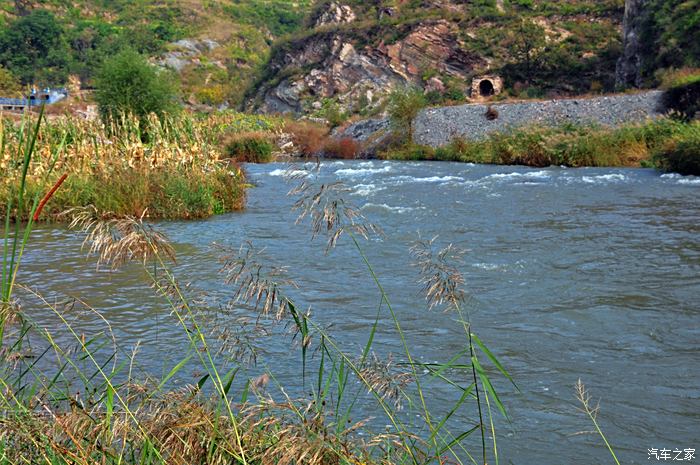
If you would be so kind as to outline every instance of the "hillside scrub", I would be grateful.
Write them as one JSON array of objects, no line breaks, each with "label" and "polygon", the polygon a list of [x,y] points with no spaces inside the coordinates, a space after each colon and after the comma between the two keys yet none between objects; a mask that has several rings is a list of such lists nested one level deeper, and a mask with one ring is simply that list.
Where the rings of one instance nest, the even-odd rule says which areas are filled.
[{"label": "hillside scrub", "polygon": [[[136,117],[122,117],[118,124],[110,125],[71,118],[62,118],[46,122],[39,130],[35,147],[36,155],[25,176],[19,167],[27,148],[21,144],[31,122],[27,118],[17,125],[7,120],[0,121],[0,169],[3,173],[0,183],[0,215],[25,221],[33,201],[60,177],[66,175],[66,179],[44,208],[41,219],[57,219],[56,215],[70,208],[92,205],[103,215],[109,217],[128,215],[156,218],[200,218],[243,208],[245,175],[236,164],[224,159],[219,149],[219,141],[223,133],[264,128],[268,123],[258,118],[229,113],[197,118],[186,114],[160,119],[154,115],[147,117],[143,128],[150,134],[147,143],[142,140],[142,125]],[[12,194],[23,178],[28,194],[23,198],[22,214],[17,214],[18,202]],[[7,206],[12,202],[13,208],[8,213]]]},{"label": "hillside scrub", "polygon": [[688,125],[687,130],[675,134],[657,147],[654,151],[653,159],[656,166],[666,171],[674,172],[684,175],[693,175],[700,176],[700,123],[696,122]]},{"label": "hillside scrub", "polygon": [[693,142],[700,122],[686,123],[669,118],[665,118],[643,124],[627,125],[617,128],[597,126],[568,125],[555,128],[529,127],[516,129],[507,133],[496,133],[481,141],[473,141],[457,138],[446,146],[435,149],[413,144],[395,147],[380,154],[381,158],[392,159],[432,160],[542,167],[553,165],[576,167],[591,166],[650,166],[654,153],[668,146],[673,141],[681,142],[680,149],[685,154]]},{"label": "hillside scrub", "polygon": [[700,68],[685,68],[678,70],[673,70],[662,75],[662,86],[665,90],[664,101],[666,107],[677,112],[683,118],[690,120],[700,113]]}]

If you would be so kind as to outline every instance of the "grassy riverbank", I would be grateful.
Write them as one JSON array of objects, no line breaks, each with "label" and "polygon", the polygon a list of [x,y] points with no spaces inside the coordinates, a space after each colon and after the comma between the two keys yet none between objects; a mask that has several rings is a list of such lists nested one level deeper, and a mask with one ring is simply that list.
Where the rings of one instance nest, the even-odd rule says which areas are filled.
[{"label": "grassy riverbank", "polygon": [[[462,347],[436,361],[424,362],[403,327],[362,243],[377,232],[342,195],[346,192],[341,184],[317,184],[313,171],[299,177],[289,176],[299,220],[309,222],[309,238],[325,240],[318,253],[331,253],[339,240],[355,250],[374,286],[378,306],[371,306],[365,339],[352,344],[316,320],[304,301],[288,271],[249,242],[237,249],[219,247],[221,297],[206,296],[187,275],[178,277],[171,264],[177,257],[166,236],[138,216],[100,218],[92,208],[74,209],[69,216],[72,228],[85,235],[85,245],[101,269],[143,277],[143,286],[158,296],[163,322],[182,329],[182,346],[169,365],[152,373],[153,360],[141,365],[138,347],[119,339],[109,322],[110,313],[90,306],[90,296],[42,295],[42,279],[50,288],[52,273],[43,273],[30,289],[17,281],[25,251],[31,249],[32,225],[44,202],[30,202],[27,225],[5,220],[0,287],[0,465],[23,463],[50,465],[210,465],[214,464],[357,465],[404,465],[498,463],[498,438],[507,413],[498,391],[517,388],[513,378],[480,338],[470,319],[470,301],[461,271],[463,250],[429,241],[417,241],[408,251],[415,266],[415,283],[425,296],[424,310],[450,312],[463,331]],[[258,360],[268,344],[278,347],[287,341],[290,352],[298,354],[297,377],[279,377]],[[27,126],[15,142],[25,150],[14,168],[25,174],[46,165],[48,178],[60,164],[45,164],[35,142],[36,127]],[[580,382],[574,392],[597,429],[597,411]],[[399,341],[396,355],[375,353],[375,336]],[[21,205],[30,195],[25,181],[12,186],[11,197]],[[435,389],[451,392],[447,404],[438,409],[430,396]],[[434,344],[445,336],[436,332]],[[372,412],[372,420],[360,412]]]},{"label": "grassy riverbank", "polygon": [[[499,374],[512,382],[510,375],[475,333],[468,316],[464,279],[452,262],[460,260],[460,252],[450,246],[435,251],[433,242],[418,242],[410,251],[416,263],[416,285],[424,287],[427,307],[453,312],[464,328],[464,347],[438,363],[420,363],[360,243],[376,230],[364,222],[356,209],[338,199],[338,186],[303,183],[295,187],[296,208],[310,223],[310,237],[325,236],[329,254],[340,238],[355,247],[376,285],[378,306],[359,350],[347,348],[287,293],[296,287],[286,273],[249,242],[239,249],[221,249],[221,289],[226,291],[225,301],[202,300],[195,282],[182,286],[170,266],[176,255],[165,236],[138,217],[100,219],[92,208],[73,210],[71,226],[87,235],[85,244],[96,257],[98,268],[141,267],[144,288],[153,288],[170,323],[181,327],[184,338],[181,356],[157,378],[140,364],[137,347],[127,347],[115,337],[107,315],[89,306],[89,295],[77,300],[54,296],[45,299],[39,290],[22,286],[16,280],[24,252],[31,244],[32,221],[25,225],[5,223],[0,298],[0,463],[142,465],[282,464],[319,465],[466,463],[473,454],[483,463],[495,456],[497,415],[507,413],[490,379]],[[276,345],[284,338],[299,355],[298,376],[283,387],[271,371],[261,371],[254,365],[266,341]],[[380,320],[393,321],[392,336],[402,343],[398,362],[375,354],[373,342]],[[456,401],[443,412],[429,408],[426,398],[435,382],[453,388]],[[33,133],[27,130],[17,142],[28,149],[18,168],[25,173],[34,163]],[[378,429],[356,411],[359,405],[369,403],[381,418]],[[13,198],[22,199],[29,195],[25,183],[16,184]],[[82,331],[75,315],[101,323]],[[41,204],[33,203],[26,216],[35,218]],[[51,316],[38,322],[31,317],[38,314]],[[459,412],[459,423],[447,421]],[[195,377],[188,374],[195,369],[201,373]],[[470,434],[481,439],[470,443]]]},{"label": "grassy riverbank", "polygon": [[424,146],[412,144],[391,148],[380,154],[381,158],[396,160],[433,160],[541,167],[555,165],[578,167],[586,166],[621,167],[656,166],[674,171],[678,170],[686,174],[693,174],[693,169],[687,169],[685,165],[696,166],[700,157],[700,122],[688,123],[667,118],[642,124],[626,125],[618,128],[572,125],[554,128],[536,127],[519,128],[507,133],[494,134],[482,141],[469,141],[458,138],[446,146],[435,149]]},{"label": "grassy riverbank", "polygon": [[[105,216],[116,217],[127,215],[155,218],[200,218],[243,208],[245,196],[245,176],[239,166],[222,153],[221,140],[228,135],[253,131],[272,131],[277,123],[272,119],[235,113],[224,113],[201,117],[184,113],[160,119],[153,117],[140,126],[136,119],[124,118],[117,125],[107,126],[99,122],[69,117],[63,117],[43,122],[36,133],[32,163],[23,172],[23,161],[34,135],[35,117],[16,122],[0,118],[0,168],[3,174],[0,184],[0,214],[5,218],[8,204],[12,203],[11,218],[25,220],[33,202],[44,194],[64,176],[64,181],[43,209],[41,219],[53,219],[55,215],[72,207],[92,205]],[[11,198],[21,182],[26,186],[26,194],[22,200],[21,210],[25,214],[18,213],[18,198]]]}]

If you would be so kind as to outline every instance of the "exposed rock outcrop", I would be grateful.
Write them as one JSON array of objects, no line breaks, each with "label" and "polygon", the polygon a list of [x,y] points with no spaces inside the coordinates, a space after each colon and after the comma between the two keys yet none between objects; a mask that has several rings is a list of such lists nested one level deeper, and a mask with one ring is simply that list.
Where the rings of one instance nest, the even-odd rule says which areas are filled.
[{"label": "exposed rock outcrop", "polygon": [[[219,43],[213,40],[207,39],[198,40],[196,39],[182,39],[169,45],[171,50],[164,54],[157,62],[157,64],[170,68],[178,72],[182,72],[187,66],[200,64],[200,57],[207,53],[212,51],[220,47]],[[220,68],[225,65],[219,63]]]},{"label": "exposed rock outcrop", "polygon": [[645,7],[649,0],[625,0],[625,10],[623,24],[623,53],[617,63],[616,72],[616,84],[618,88],[641,87],[642,83],[642,28],[647,13]]},{"label": "exposed rock outcrop", "polygon": [[353,22],[356,18],[356,16],[351,7],[334,2],[332,2],[318,17],[315,22],[316,27],[317,27],[329,24],[340,24]]},{"label": "exposed rock outcrop", "polygon": [[[274,57],[270,66],[275,75],[289,76],[259,90],[258,98],[260,110],[270,112],[301,112],[312,108],[312,104],[320,99],[333,98],[347,109],[358,104],[371,108],[380,104],[384,96],[397,86],[412,83],[421,83],[423,73],[427,70],[467,81],[474,69],[486,66],[486,61],[478,55],[465,51],[459,40],[455,24],[444,20],[429,20],[409,26],[401,39],[392,43],[364,44],[350,31],[338,30],[330,32],[324,30],[292,44],[286,53]],[[341,5],[333,2],[327,11],[318,18],[324,21],[348,21],[355,16]]]}]

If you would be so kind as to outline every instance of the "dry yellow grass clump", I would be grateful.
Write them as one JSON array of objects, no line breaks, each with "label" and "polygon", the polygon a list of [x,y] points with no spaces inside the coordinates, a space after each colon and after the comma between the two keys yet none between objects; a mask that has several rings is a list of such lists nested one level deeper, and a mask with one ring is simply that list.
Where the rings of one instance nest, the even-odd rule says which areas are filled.
[{"label": "dry yellow grass clump", "polygon": [[[244,201],[244,175],[240,168],[221,154],[219,142],[223,133],[243,131],[255,128],[271,130],[273,122],[233,113],[224,113],[200,118],[185,114],[158,119],[155,115],[142,122],[127,116],[111,125],[69,117],[64,117],[41,123],[32,149],[34,154],[26,172],[23,168],[24,154],[29,152],[35,118],[27,117],[18,124],[0,117],[0,169],[3,173],[0,183],[0,214],[5,216],[10,197],[24,177],[27,193],[22,211],[27,212],[37,197],[41,197],[62,176],[65,180],[42,211],[44,220],[71,207],[92,205],[105,216],[144,216],[155,218],[197,218],[242,208]],[[16,220],[16,212],[10,211],[10,216]]]}]

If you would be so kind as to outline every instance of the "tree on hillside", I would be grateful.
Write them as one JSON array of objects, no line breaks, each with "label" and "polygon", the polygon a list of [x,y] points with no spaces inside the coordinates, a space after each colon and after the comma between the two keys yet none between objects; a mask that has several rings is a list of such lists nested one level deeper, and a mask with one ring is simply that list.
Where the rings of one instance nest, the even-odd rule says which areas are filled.
[{"label": "tree on hillside", "polygon": [[644,22],[641,41],[642,48],[643,74],[647,77],[652,76],[655,71],[660,68],[700,67],[700,0],[648,0],[642,13]]},{"label": "tree on hillside", "polygon": [[43,10],[35,10],[25,16],[18,18],[5,29],[0,32],[0,64],[7,68],[25,84],[41,83],[52,84],[58,84],[65,81],[70,60],[70,50],[63,36],[63,29],[51,12]]},{"label": "tree on hillside", "polygon": [[167,113],[175,110],[177,106],[176,99],[175,87],[170,75],[149,64],[145,57],[130,49],[127,49],[105,60],[97,75],[95,84],[96,90],[95,96],[99,107],[100,114],[104,121],[114,121],[124,114],[131,114],[142,120],[153,112],[160,117]]},{"label": "tree on hillside", "polygon": [[22,89],[21,83],[19,81],[10,71],[0,66],[0,96],[5,97],[12,97],[17,95],[21,93]]},{"label": "tree on hillside", "polygon": [[419,111],[426,106],[427,102],[425,95],[421,89],[414,87],[406,87],[408,88],[397,89],[392,92],[389,97],[388,113],[393,126],[404,133],[407,137],[409,141],[413,138],[414,121]]},{"label": "tree on hillside", "polygon": [[14,0],[15,10],[16,15],[19,16],[25,16],[30,13],[31,5],[31,1],[29,0]]},{"label": "tree on hillside", "polygon": [[512,50],[514,62],[513,64],[520,72],[522,77],[528,85],[531,84],[538,69],[543,65],[544,53],[546,45],[546,35],[543,27],[529,20],[522,20],[517,28],[513,29],[505,44],[508,47]]}]

